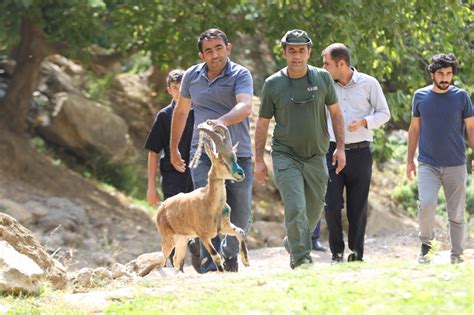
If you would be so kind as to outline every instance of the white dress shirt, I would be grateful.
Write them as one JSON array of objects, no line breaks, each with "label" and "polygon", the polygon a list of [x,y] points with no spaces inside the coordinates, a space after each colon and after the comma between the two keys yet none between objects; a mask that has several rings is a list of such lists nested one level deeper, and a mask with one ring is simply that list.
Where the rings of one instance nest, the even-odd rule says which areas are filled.
[{"label": "white dress shirt", "polygon": [[[358,72],[355,68],[352,68],[353,72],[352,78],[348,84],[344,86],[338,82],[334,82],[339,105],[343,114],[344,120],[345,142],[347,144],[355,143],[365,141],[373,142],[373,134],[372,130],[381,126],[390,119],[390,113],[388,105],[379,82],[373,77],[363,73]],[[364,118],[367,122],[367,127],[359,127],[356,131],[352,132],[348,131],[348,126],[351,122]],[[331,119],[328,119],[328,125],[330,136],[330,141],[335,142],[335,138]]]}]

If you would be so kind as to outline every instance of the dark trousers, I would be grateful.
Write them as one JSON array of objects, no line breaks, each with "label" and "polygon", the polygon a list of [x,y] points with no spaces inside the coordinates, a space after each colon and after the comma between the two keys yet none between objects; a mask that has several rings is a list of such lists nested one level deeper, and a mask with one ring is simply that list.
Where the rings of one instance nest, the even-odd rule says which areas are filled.
[{"label": "dark trousers", "polygon": [[320,238],[320,231],[321,221],[319,220],[316,226],[315,230],[314,230],[311,238],[312,238],[313,243],[319,240]]},{"label": "dark trousers", "polygon": [[193,191],[193,184],[191,174],[188,168],[183,174],[177,171],[161,171],[161,184],[164,197],[165,200],[171,197],[180,193],[187,193]]},{"label": "dark trousers", "polygon": [[335,143],[331,142],[329,151],[327,155],[328,167],[330,177],[326,195],[326,200],[325,215],[329,233],[329,241],[330,249],[333,255],[339,254],[343,254],[345,246],[343,236],[343,232],[341,216],[341,212],[344,206],[344,200],[343,193],[345,187],[347,200],[346,203],[346,211],[349,224],[348,237],[348,246],[350,250],[357,253],[357,258],[362,259],[364,251],[364,238],[367,218],[368,195],[370,186],[372,170],[372,156],[370,147],[346,150],[346,167],[338,174],[335,173],[336,166],[332,166],[332,156],[335,149]]}]

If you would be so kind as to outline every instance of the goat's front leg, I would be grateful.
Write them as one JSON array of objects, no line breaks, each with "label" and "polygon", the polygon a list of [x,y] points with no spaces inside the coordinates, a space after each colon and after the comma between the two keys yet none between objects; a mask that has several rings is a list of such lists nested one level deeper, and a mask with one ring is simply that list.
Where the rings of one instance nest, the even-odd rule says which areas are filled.
[{"label": "goat's front leg", "polygon": [[218,270],[218,271],[223,272],[224,270],[222,265],[222,261],[221,257],[212,244],[210,238],[204,238],[200,236],[199,237],[200,239],[202,244],[206,249],[209,253]]},{"label": "goat's front leg", "polygon": [[241,259],[243,264],[247,267],[249,266],[248,252],[245,240],[245,232],[240,228],[230,222],[230,220],[229,216],[223,216],[221,222],[221,229],[220,233],[228,235],[235,236],[239,242],[240,246],[240,253]]}]

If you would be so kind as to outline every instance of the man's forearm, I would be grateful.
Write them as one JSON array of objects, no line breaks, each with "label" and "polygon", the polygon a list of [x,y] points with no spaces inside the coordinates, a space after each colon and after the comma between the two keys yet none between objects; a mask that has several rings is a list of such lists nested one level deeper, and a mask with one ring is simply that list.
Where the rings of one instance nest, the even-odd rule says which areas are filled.
[{"label": "man's forearm", "polygon": [[419,134],[417,130],[413,130],[411,127],[409,130],[407,142],[407,162],[409,163],[413,161],[418,143],[418,138]]},{"label": "man's forearm", "polygon": [[474,151],[474,126],[468,126],[466,129],[468,143],[472,150],[473,149]]},{"label": "man's forearm", "polygon": [[257,121],[255,133],[255,159],[258,161],[262,161],[264,156],[264,152],[267,136],[268,135],[269,119],[259,117]]},{"label": "man's forearm", "polygon": [[156,187],[157,164],[158,160],[158,155],[154,152],[149,151],[148,154],[147,172],[148,176],[148,188],[155,189]]},{"label": "man's forearm", "polygon": [[170,147],[171,150],[177,150],[181,138],[184,130],[187,118],[189,114],[190,113],[186,113],[180,112],[175,110],[173,113],[171,126]]},{"label": "man's forearm", "polygon": [[332,115],[331,116],[334,134],[336,139],[336,145],[337,149],[341,149],[344,150],[345,141],[344,126],[344,120],[342,115],[340,112]]},{"label": "man's forearm", "polygon": [[219,118],[224,124],[226,126],[231,126],[237,124],[246,119],[250,116],[252,109],[252,95],[239,95],[237,98],[238,103],[232,108],[232,110],[227,113]]}]

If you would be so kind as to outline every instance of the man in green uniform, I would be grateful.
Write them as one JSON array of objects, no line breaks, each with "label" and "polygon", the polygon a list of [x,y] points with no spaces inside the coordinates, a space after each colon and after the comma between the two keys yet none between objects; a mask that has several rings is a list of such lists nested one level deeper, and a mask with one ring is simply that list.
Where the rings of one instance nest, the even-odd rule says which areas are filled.
[{"label": "man in green uniform", "polygon": [[275,179],[285,207],[285,223],[287,230],[286,244],[291,256],[290,264],[291,268],[312,263],[310,255],[312,246],[311,235],[314,230],[323,210],[328,178],[328,173],[325,156],[329,147],[329,136],[326,112],[327,108],[335,131],[336,145],[332,163],[337,165],[337,173],[344,169],[345,163],[343,117],[339,107],[333,81],[330,75],[326,70],[307,65],[311,52],[312,41],[306,32],[296,29],[287,32],[281,40],[281,50],[288,66],[266,79],[261,96],[261,106],[255,132],[255,177],[263,186],[268,172],[263,156],[270,118],[274,117],[276,122],[273,134],[272,149],[273,168]]}]

